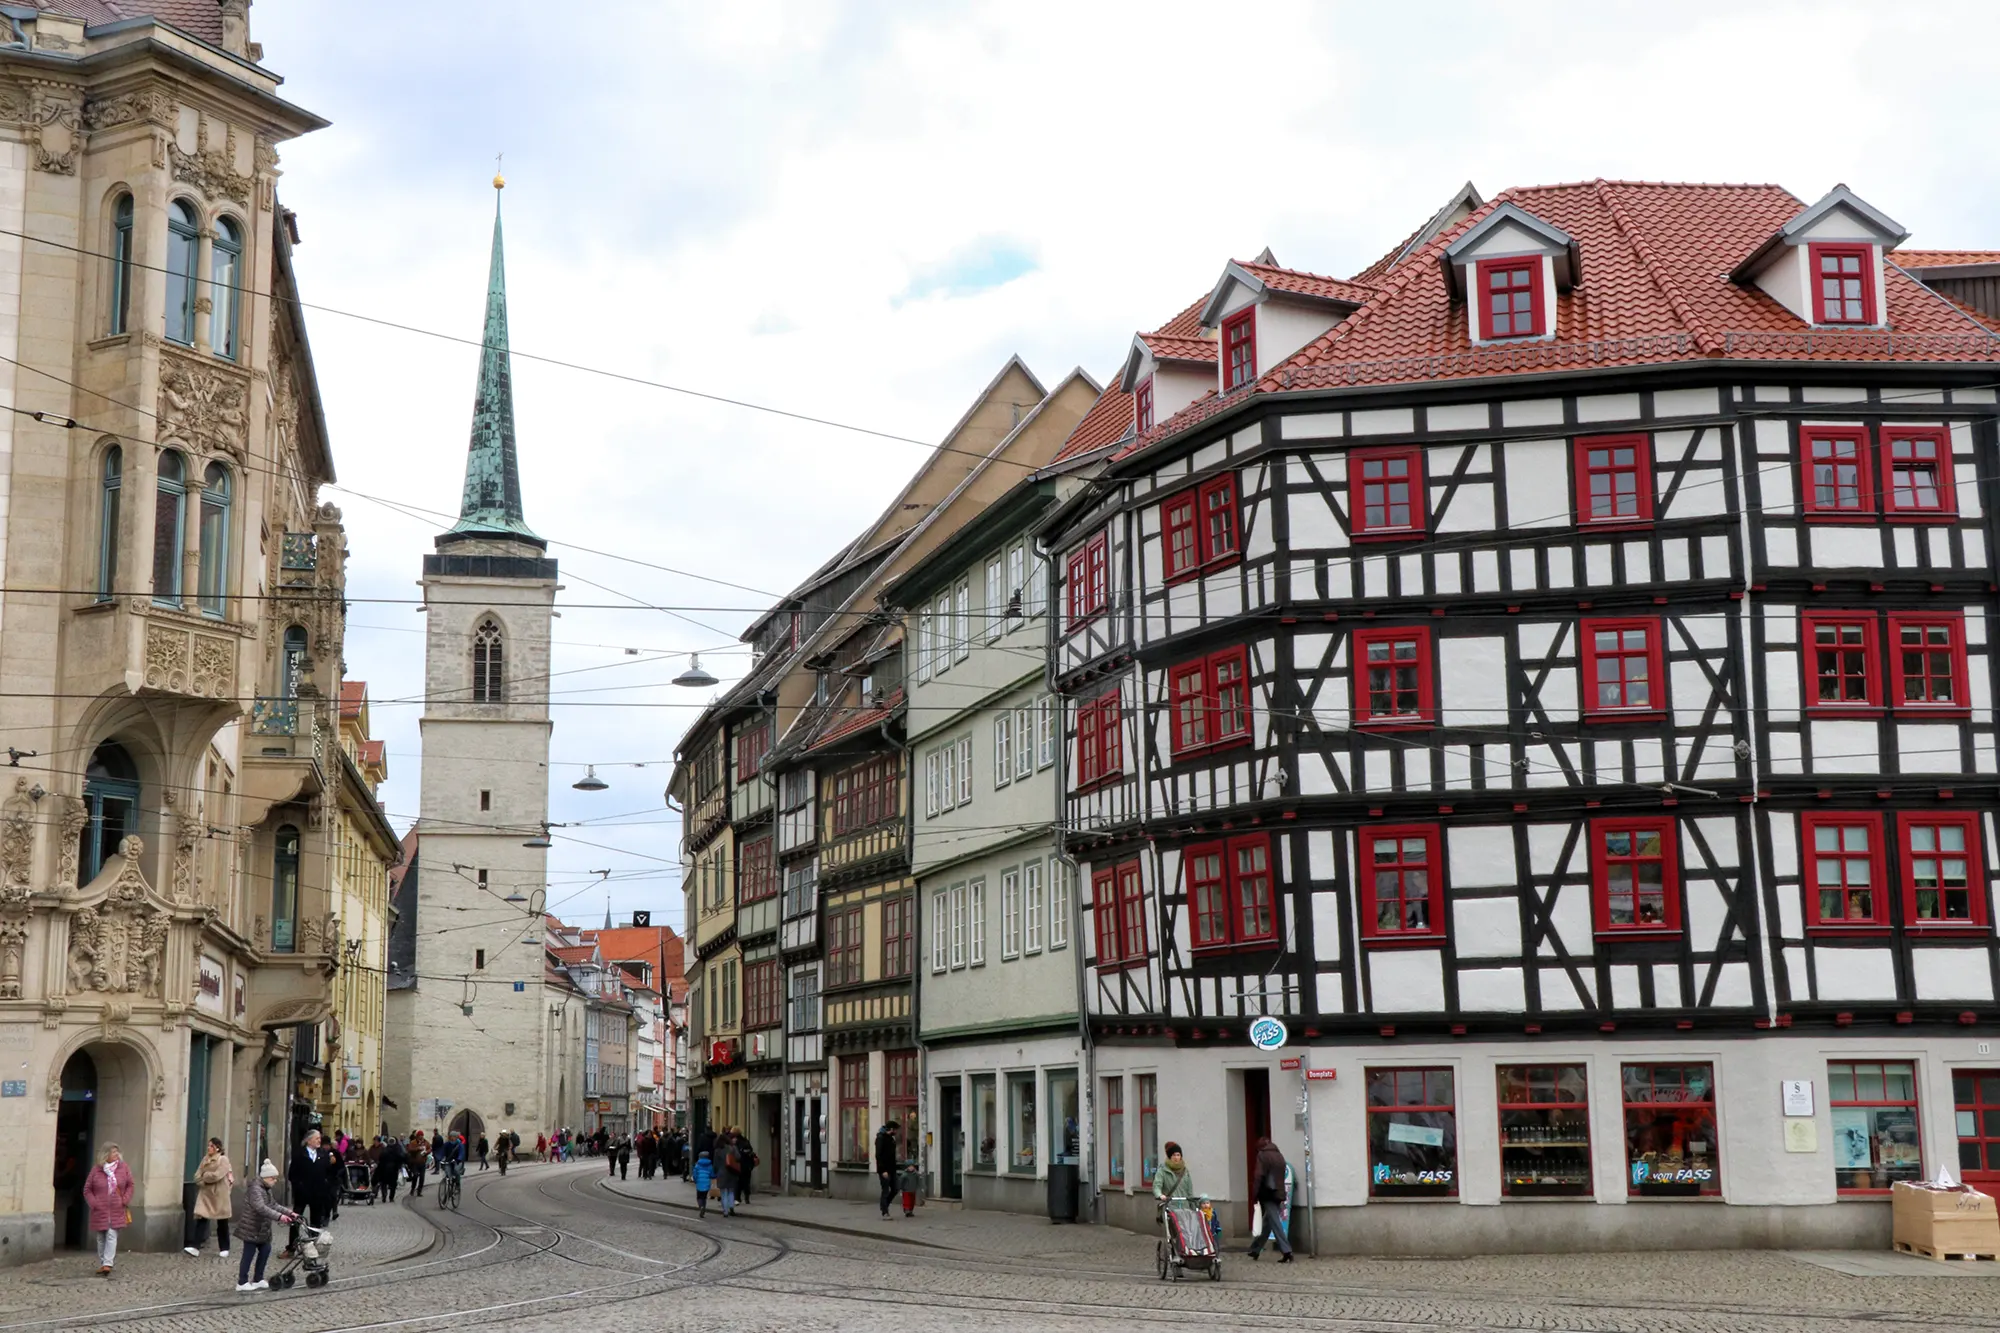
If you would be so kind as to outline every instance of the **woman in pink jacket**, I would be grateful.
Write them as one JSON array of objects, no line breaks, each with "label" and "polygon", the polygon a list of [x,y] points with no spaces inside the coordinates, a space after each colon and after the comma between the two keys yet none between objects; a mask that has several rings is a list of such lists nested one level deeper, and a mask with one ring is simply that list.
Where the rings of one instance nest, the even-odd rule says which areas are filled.
[{"label": "woman in pink jacket", "polygon": [[100,1233],[99,1246],[99,1276],[111,1276],[116,1255],[118,1231],[130,1223],[129,1207],[134,1188],[134,1181],[117,1145],[108,1143],[101,1153],[98,1165],[93,1168],[85,1181],[83,1193],[89,1208],[91,1229]]}]

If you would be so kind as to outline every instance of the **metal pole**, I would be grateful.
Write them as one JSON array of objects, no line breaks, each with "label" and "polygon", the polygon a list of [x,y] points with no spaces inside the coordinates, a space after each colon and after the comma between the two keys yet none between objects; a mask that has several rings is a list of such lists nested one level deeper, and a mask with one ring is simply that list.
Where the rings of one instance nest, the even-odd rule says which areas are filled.
[{"label": "metal pole", "polygon": [[1309,1246],[1308,1252],[1317,1257],[1317,1236],[1314,1203],[1312,1129],[1310,1094],[1311,1081],[1309,1074],[1311,1067],[1310,1052],[1308,1048],[1301,1050],[1299,1074],[1301,1114],[1303,1119],[1305,1200]]}]

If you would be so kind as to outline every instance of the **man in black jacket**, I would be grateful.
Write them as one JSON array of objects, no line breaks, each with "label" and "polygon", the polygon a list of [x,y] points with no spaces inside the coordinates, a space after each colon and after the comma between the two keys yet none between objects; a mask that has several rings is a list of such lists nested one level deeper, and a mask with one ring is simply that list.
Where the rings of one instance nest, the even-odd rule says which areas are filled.
[{"label": "man in black jacket", "polygon": [[874,1138],[874,1165],[878,1175],[880,1187],[880,1209],[882,1218],[887,1220],[891,1203],[899,1187],[900,1166],[896,1130],[892,1124],[885,1123]]},{"label": "man in black jacket", "polygon": [[[321,1229],[327,1225],[336,1190],[336,1168],[331,1150],[324,1146],[320,1131],[310,1130],[289,1164],[288,1180],[292,1210],[305,1216],[312,1228]],[[288,1253],[297,1248],[300,1222],[295,1219],[291,1225]]]}]

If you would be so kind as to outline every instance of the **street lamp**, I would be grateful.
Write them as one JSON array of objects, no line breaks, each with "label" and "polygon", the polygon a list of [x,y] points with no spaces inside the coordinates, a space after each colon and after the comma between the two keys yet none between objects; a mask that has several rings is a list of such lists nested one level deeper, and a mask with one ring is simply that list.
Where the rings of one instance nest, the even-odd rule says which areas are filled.
[{"label": "street lamp", "polygon": [[538,832],[522,843],[523,848],[542,850],[551,849],[552,843],[549,834],[550,824],[543,823]]},{"label": "street lamp", "polygon": [[701,667],[698,654],[692,654],[690,667],[674,679],[673,683],[678,686],[694,688],[712,687],[719,683],[718,678]]},{"label": "street lamp", "polygon": [[594,765],[589,765],[585,776],[573,784],[574,789],[587,792],[598,792],[608,789],[609,784],[596,776],[594,770]]}]

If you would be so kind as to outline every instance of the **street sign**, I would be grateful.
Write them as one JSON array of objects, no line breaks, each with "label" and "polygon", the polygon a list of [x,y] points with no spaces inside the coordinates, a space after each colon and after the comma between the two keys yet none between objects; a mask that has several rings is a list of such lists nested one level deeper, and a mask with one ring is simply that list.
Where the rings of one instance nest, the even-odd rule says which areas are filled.
[{"label": "street sign", "polygon": [[1254,1019],[1249,1028],[1249,1039],[1259,1050],[1270,1051],[1282,1048],[1288,1041],[1288,1030],[1281,1020],[1267,1015]]},{"label": "street sign", "polygon": [[0,1083],[0,1096],[9,1097],[25,1097],[27,1093],[27,1080],[8,1080]]},{"label": "street sign", "polygon": [[635,910],[632,914],[632,926],[636,928],[643,928],[650,927],[651,923],[650,919],[651,915],[650,910]]},{"label": "street sign", "polygon": [[1302,1057],[1286,1057],[1281,1059],[1280,1064],[1281,1070],[1297,1070],[1301,1068],[1302,1062]]},{"label": "street sign", "polygon": [[513,993],[521,993],[525,992],[525,982],[517,980],[512,983]]},{"label": "street sign", "polygon": [[1333,1068],[1321,1069],[1315,1068],[1304,1071],[1304,1077],[1311,1081],[1332,1081],[1337,1077]]}]

